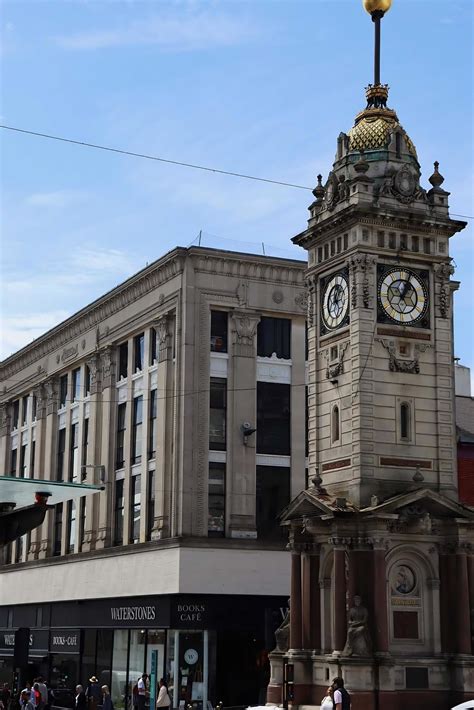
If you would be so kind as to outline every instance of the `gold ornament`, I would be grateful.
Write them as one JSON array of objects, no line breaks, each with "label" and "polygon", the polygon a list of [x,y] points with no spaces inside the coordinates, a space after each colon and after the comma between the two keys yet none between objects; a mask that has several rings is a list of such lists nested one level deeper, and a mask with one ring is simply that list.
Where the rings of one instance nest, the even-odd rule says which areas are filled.
[{"label": "gold ornament", "polygon": [[362,0],[363,2],[364,9],[370,14],[377,11],[386,12],[390,9],[393,0]]}]

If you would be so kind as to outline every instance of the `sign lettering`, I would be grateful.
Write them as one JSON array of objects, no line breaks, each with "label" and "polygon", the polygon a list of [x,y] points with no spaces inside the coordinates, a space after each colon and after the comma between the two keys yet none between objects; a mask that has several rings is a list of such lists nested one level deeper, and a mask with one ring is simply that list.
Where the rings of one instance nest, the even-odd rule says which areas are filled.
[{"label": "sign lettering", "polygon": [[123,606],[121,607],[111,607],[110,610],[112,620],[117,621],[132,621],[155,620],[156,616],[156,606]]}]

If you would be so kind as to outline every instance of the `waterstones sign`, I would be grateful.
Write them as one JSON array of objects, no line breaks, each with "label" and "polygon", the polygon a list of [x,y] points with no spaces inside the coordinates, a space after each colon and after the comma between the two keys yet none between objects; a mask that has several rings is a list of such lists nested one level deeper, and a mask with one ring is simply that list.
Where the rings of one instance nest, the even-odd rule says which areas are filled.
[{"label": "waterstones sign", "polygon": [[155,621],[157,617],[156,606],[152,605],[146,605],[144,606],[112,606],[110,609],[110,615],[111,621],[117,622],[148,621]]}]

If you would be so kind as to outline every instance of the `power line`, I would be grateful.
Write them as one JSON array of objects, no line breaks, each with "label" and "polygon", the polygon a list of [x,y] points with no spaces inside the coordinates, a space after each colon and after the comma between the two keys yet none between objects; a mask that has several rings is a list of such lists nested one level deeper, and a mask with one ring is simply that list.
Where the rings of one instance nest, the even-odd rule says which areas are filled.
[{"label": "power line", "polygon": [[[308,186],[277,180],[220,169],[161,157],[148,154],[140,153],[98,144],[86,142],[55,135],[43,133],[11,126],[0,124],[0,128],[19,133],[80,146],[150,160],[214,173],[282,186],[311,191],[314,189]],[[469,219],[474,219],[472,216],[455,213],[450,213],[454,216]]]}]

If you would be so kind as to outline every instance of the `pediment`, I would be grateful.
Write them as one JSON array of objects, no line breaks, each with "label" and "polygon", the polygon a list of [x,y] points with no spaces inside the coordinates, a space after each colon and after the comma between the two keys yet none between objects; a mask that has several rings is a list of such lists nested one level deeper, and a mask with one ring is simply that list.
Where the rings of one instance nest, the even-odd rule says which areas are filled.
[{"label": "pediment", "polygon": [[301,492],[289,503],[280,515],[280,521],[283,522],[307,516],[312,517],[316,517],[333,513],[330,503],[330,497],[325,495],[320,495],[308,489]]},{"label": "pediment", "polygon": [[380,514],[384,513],[391,514],[400,514],[408,510],[415,512],[417,508],[437,518],[463,518],[467,521],[470,520],[474,521],[474,511],[459,503],[435,491],[428,489],[420,489],[420,490],[404,493],[389,499],[381,503],[362,510],[362,513]]}]

